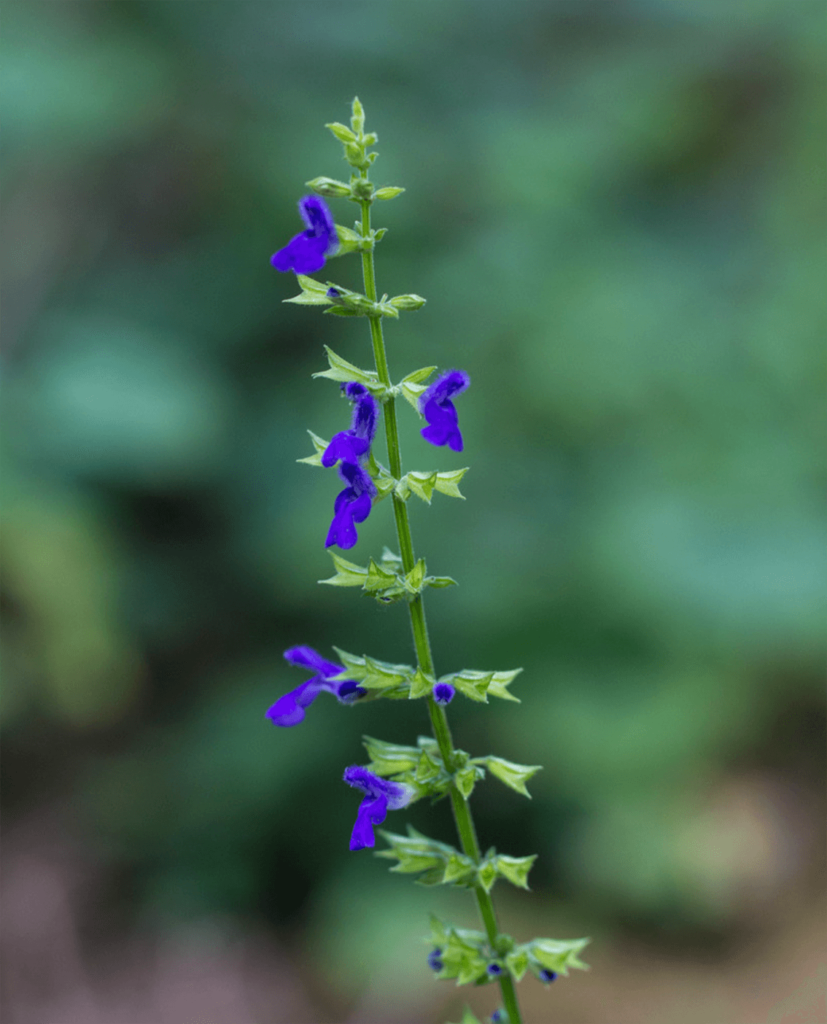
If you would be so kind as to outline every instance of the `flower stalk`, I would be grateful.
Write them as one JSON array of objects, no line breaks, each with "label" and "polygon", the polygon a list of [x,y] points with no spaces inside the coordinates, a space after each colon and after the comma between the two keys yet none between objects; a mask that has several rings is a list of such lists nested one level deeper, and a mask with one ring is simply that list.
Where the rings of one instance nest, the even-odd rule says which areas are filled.
[{"label": "flower stalk", "polygon": [[[481,862],[481,853],[470,805],[455,786],[451,785],[450,796],[454,818],[463,851],[476,865]],[[423,672],[432,677],[436,674],[427,628],[423,598],[420,592],[408,605],[418,665]],[[432,731],[448,773],[454,771],[454,748],[446,711],[429,695],[427,702]],[[404,572],[410,572],[415,564],[415,554],[406,503],[395,493],[392,497],[398,539]],[[402,478],[402,464],[395,404],[395,399],[392,395],[384,404],[384,420],[390,471],[397,480]],[[380,381],[387,387],[391,387],[381,316],[368,317],[376,371]],[[474,891],[481,919],[492,948],[497,949],[499,929],[492,896],[478,883]],[[504,972],[499,979],[504,1005],[511,1024],[522,1024],[522,1018],[512,977]],[[361,252],[365,295],[373,302],[378,301],[373,249]],[[363,237],[371,237],[371,200],[360,201]],[[363,170],[359,176],[365,183],[369,180],[367,170]]]},{"label": "flower stalk", "polygon": [[[404,601],[408,608],[416,655],[416,666],[388,663],[336,649],[338,661],[329,661],[309,647],[290,648],[284,655],[290,663],[315,672],[311,678],[277,700],[267,713],[275,725],[288,728],[305,720],[305,710],[324,689],[346,705],[382,698],[425,699],[433,737],[419,736],[415,747],[363,737],[370,764],[346,768],[343,780],[363,793],[349,847],[353,851],[375,846],[374,827],[383,823],[389,811],[397,811],[426,796],[450,798],[460,849],[423,835],[409,826],[407,835],[380,832],[388,846],[375,855],[398,861],[393,870],[416,874],[425,885],[451,884],[473,891],[484,930],[457,928],[432,917],[428,966],[442,978],[480,985],[497,981],[504,1005],[493,1014],[491,1021],[523,1024],[514,986],[529,970],[545,985],[573,967],[586,967],[576,956],[588,940],[533,939],[521,945],[500,930],[490,891],[499,877],[524,890],[536,856],[499,855],[494,847],[482,854],[468,798],[487,772],[521,795],[530,796],[525,784],[541,767],[518,764],[494,755],[473,757],[454,746],[445,707],[458,695],[488,704],[488,696],[517,701],[507,688],[521,670],[487,672],[465,669],[437,679],[428,633],[423,595],[426,588],[453,585],[451,577],[427,575],[425,560],[416,558],[406,502],[414,495],[429,504],[435,492],[462,499],[458,486],[466,470],[402,472],[396,397],[404,397],[427,421],[420,435],[433,446],[462,452],[464,443],[453,398],[468,389],[470,381],[464,370],[445,370],[429,385],[424,384],[437,367],[417,369],[393,385],[384,342],[383,319],[420,309],[426,301],[418,295],[378,296],[373,250],[386,231],[371,228],[371,203],[396,197],[405,190],[390,186],[375,190],[368,173],[376,155],[367,151],[377,136],[364,133],[364,110],[355,99],[350,127],[337,123],[326,125],[344,146],[345,158],[354,170],[349,184],[324,176],[307,183],[317,194],[300,200],[299,211],[308,227],[271,258],[277,270],[293,270],[303,291],[289,302],[326,307],[325,314],[367,317],[375,369],[361,369],[326,348],[330,368],[314,375],[336,381],[353,406],[351,427],[340,431],[328,442],[310,432],[316,454],[298,461],[330,470],[335,466],[346,485],[335,499],[333,519],[325,546],[348,550],[358,544],[357,528],[381,499],[391,496],[399,555],[386,548],[378,562],[372,556],[364,567],[331,552],[336,574],[322,583],[339,587],[359,587],[382,603]],[[306,276],[329,258],[360,252],[364,294]],[[349,199],[359,205],[360,217],[353,230],[336,225],[320,196]],[[389,470],[378,464],[371,448],[382,403]],[[468,1009],[462,1021],[477,1021]]]}]

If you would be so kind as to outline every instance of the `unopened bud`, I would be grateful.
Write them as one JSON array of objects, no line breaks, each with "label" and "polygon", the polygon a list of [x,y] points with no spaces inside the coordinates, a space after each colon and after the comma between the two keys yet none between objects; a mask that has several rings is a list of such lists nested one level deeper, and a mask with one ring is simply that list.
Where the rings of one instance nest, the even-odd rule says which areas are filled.
[{"label": "unopened bud", "polygon": [[414,311],[422,308],[426,304],[426,299],[415,294],[407,294],[394,297],[390,300],[390,304],[397,309],[405,311]]},{"label": "unopened bud", "polygon": [[306,182],[306,185],[319,195],[327,197],[349,197],[351,193],[350,186],[343,182],[327,177],[318,177],[310,181]]}]

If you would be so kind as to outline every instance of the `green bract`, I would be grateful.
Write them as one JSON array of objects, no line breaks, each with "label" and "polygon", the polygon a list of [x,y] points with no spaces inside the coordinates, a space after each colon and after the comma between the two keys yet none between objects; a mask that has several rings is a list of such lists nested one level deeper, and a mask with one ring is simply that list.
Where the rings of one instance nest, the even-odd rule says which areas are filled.
[{"label": "green bract", "polygon": [[466,696],[473,700],[487,703],[487,698],[489,694],[508,700],[519,702],[519,699],[508,692],[507,687],[523,669],[518,669],[505,672],[487,672],[464,669],[460,672],[441,677],[440,682],[449,683]]},{"label": "green bract", "polygon": [[[456,582],[449,577],[428,576],[423,558],[417,561],[408,573],[400,572],[400,560],[386,549],[379,563],[370,557],[368,567],[362,567],[346,560],[334,552],[330,552],[337,572],[334,576],[317,582],[329,585],[344,587],[358,586],[382,603],[390,603],[403,599],[411,600],[416,598],[425,587],[443,588]],[[315,465],[321,465],[318,444],[324,444],[312,434],[318,454],[299,461]],[[378,488],[388,486],[388,480],[380,475],[375,481]],[[380,489],[379,499],[388,493],[386,488],[384,495]]]},{"label": "green bract", "polygon": [[300,305],[320,305],[325,306],[330,305],[330,300],[327,295],[328,286],[319,282],[308,276],[299,274],[295,276],[302,290],[301,294],[292,298],[283,300],[285,303],[292,303]]},{"label": "green bract", "polygon": [[403,476],[396,484],[396,494],[406,501],[412,492],[429,505],[434,491],[453,497],[465,500],[458,487],[459,482],[467,471],[467,467],[459,470],[445,472],[431,471],[433,472],[411,471]]},{"label": "green bract", "polygon": [[389,200],[394,198],[403,193],[406,189],[398,187],[387,186],[376,190],[373,194],[373,198],[381,200]]},{"label": "green bract", "polygon": [[351,187],[346,183],[327,177],[321,176],[304,183],[319,195],[329,198],[348,197],[351,195]]},{"label": "green bract", "polygon": [[513,790],[530,799],[530,795],[524,784],[539,771],[542,770],[542,766],[528,766],[517,764],[495,756],[489,756],[485,758],[477,759],[477,763],[485,764],[489,771]]}]

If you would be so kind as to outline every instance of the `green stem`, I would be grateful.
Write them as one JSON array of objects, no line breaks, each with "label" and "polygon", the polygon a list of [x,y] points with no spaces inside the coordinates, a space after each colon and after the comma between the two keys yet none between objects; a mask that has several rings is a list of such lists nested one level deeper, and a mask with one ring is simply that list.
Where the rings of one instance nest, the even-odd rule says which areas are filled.
[{"label": "green stem", "polygon": [[[469,803],[452,783],[450,795],[455,823],[464,853],[477,865],[481,860],[481,853]],[[408,603],[418,665],[425,674],[435,678],[435,669],[427,629],[422,593]],[[433,734],[438,744],[443,763],[450,773],[454,770],[454,747],[445,709],[429,697],[427,703]],[[392,498],[401,558],[405,574],[414,569],[415,557],[406,502],[394,493]],[[384,404],[384,421],[391,474],[398,480],[403,476],[396,413],[395,398],[390,396]],[[390,389],[391,384],[380,316],[370,316],[369,321],[376,371],[381,382]],[[474,889],[479,911],[490,944],[496,951],[499,929],[491,894],[478,884]],[[523,1024],[512,977],[505,972],[500,979],[503,1003],[511,1024]],[[362,262],[365,296],[376,303],[377,295],[373,250],[369,249],[362,252]],[[361,201],[362,236],[370,238],[370,201]],[[361,177],[367,181],[367,173],[363,170]]]}]

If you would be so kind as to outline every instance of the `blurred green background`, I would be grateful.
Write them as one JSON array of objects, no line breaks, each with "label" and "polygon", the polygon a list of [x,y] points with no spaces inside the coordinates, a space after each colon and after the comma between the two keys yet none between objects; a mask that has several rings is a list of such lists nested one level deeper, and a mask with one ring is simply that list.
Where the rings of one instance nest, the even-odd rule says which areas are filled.
[{"label": "blurred green background", "polygon": [[[323,343],[362,366],[370,360],[367,325],[280,303],[297,290],[268,260],[299,228],[295,204],[311,176],[348,174],[324,121],[346,121],[357,93],[380,140],[373,178],[408,190],[373,213],[390,231],[376,253],[380,291],[422,293],[429,305],[386,328],[393,376],[430,364],[467,369],[474,384],[462,399],[463,455],[425,446],[410,408],[402,409],[406,468],[471,468],[460,501],[411,507],[416,544],[431,569],[461,582],[427,601],[438,670],[523,668],[516,705],[451,705],[458,744],[544,767],[528,804],[491,781],[473,797],[482,842],[516,855],[539,852],[531,895],[497,889],[503,924],[520,937],[593,935],[592,973],[522,990],[533,1021],[749,1023],[820,1004],[813,899],[822,883],[824,541],[823,496],[825,8],[818,0],[336,0],[29,1],[3,3],[5,389],[3,406],[4,612],[4,740],[7,888],[5,1011],[9,1023],[402,1022],[459,1019],[464,994],[482,1016],[497,1005],[493,988],[462,993],[430,979],[420,938],[430,909],[472,926],[474,909],[465,894],[417,888],[346,845],[358,798],[338,781],[344,766],[362,759],[361,732],[405,743],[427,727],[424,708],[391,703],[344,709],[322,697],[298,729],[274,730],[263,712],[305,677],[284,665],[280,652],[298,642],[407,662],[412,648],[405,611],[315,584],[331,570],[323,544],[337,487],[333,475],[294,463],[310,452],[306,428],[329,438],[349,417],[334,384],[309,378],[324,366]],[[394,542],[390,504],[380,504],[361,532],[356,561]],[[451,840],[449,813],[443,803],[408,815],[421,830]],[[331,278],[359,289],[359,262],[352,256],[329,264]],[[357,208],[333,200],[336,220],[349,225]]]}]

